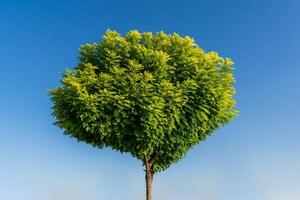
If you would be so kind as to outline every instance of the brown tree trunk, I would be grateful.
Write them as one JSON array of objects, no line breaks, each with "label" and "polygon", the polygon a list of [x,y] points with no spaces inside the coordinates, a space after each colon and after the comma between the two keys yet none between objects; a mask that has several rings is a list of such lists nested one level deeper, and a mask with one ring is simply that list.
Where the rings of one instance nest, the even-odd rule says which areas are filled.
[{"label": "brown tree trunk", "polygon": [[145,161],[145,165],[146,169],[145,172],[146,172],[145,176],[146,182],[146,200],[152,200],[152,188],[154,172],[153,170],[152,163],[149,161]]}]

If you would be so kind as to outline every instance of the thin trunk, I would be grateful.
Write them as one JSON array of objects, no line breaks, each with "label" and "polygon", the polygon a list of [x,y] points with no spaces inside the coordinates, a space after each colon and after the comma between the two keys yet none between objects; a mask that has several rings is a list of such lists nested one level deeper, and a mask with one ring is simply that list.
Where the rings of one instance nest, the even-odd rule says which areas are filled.
[{"label": "thin trunk", "polygon": [[152,200],[152,189],[153,179],[154,171],[153,173],[152,163],[148,161],[145,161],[145,165],[146,169],[145,172],[146,172],[145,176],[146,182],[146,200]]}]

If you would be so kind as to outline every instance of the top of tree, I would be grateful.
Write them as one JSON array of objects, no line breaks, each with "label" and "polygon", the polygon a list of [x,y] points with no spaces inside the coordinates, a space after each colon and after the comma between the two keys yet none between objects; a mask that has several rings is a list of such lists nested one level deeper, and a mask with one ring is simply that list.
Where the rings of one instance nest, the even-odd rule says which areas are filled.
[{"label": "top of tree", "polygon": [[235,92],[233,85],[234,79],[232,71],[233,62],[228,58],[222,58],[215,52],[206,52],[197,45],[191,37],[181,37],[177,34],[168,35],[163,32],[153,34],[149,32],[141,33],[135,30],[129,32],[124,37],[115,31],[108,30],[104,35],[102,42],[82,45],[80,49],[79,64],[73,69],[63,73],[61,81],[62,85],[50,91],[50,95],[53,102],[53,114],[56,118],[55,125],[63,129],[65,134],[99,148],[108,147],[121,152],[127,152],[138,159],[152,162],[154,172],[164,170],[183,157],[186,152],[193,146],[204,140],[218,128],[231,120],[237,113],[233,96]]}]

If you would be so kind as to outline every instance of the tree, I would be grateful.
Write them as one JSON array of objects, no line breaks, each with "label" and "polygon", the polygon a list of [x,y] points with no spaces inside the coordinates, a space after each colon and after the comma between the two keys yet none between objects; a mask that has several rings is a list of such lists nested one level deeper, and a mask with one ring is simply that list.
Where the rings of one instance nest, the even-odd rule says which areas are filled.
[{"label": "tree", "polygon": [[135,30],[129,32],[124,37],[114,31],[108,30],[103,37],[102,42],[82,45],[80,49],[79,64],[73,69],[62,73],[61,86],[49,91],[53,104],[53,114],[56,118],[55,125],[63,129],[65,134],[92,145],[98,148],[109,147],[117,151],[129,153],[134,157],[142,161],[145,167],[146,191],[146,200],[152,200],[152,184],[154,174],[166,169],[172,164],[181,159],[190,148],[204,140],[218,128],[231,120],[237,113],[233,96],[235,92],[233,85],[234,79],[232,71],[233,62],[228,58],[222,58],[215,52],[206,52],[197,45],[191,37],[181,37],[177,34],[168,35],[162,32],[154,34],[150,32],[141,33]]}]

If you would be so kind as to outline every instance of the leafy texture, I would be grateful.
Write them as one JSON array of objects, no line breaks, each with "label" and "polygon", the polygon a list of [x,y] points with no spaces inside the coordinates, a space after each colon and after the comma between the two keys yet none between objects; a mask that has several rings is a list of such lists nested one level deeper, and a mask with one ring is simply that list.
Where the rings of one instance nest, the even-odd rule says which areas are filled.
[{"label": "leafy texture", "polygon": [[176,34],[168,35],[162,32],[154,34],[149,32],[141,33],[137,31],[131,31],[123,37],[117,32],[108,30],[103,37],[103,41],[93,44],[86,44],[80,48],[79,64],[75,68],[64,73],[61,80],[62,86],[50,91],[50,95],[54,104],[53,108],[57,126],[63,129],[66,134],[99,148],[108,147],[121,152],[127,152],[144,163],[148,162],[153,173],[164,170],[183,157],[186,152],[193,146],[204,140],[218,128],[230,121],[237,112],[234,107],[235,106],[232,67],[233,62],[229,59],[220,57],[216,52],[206,52],[194,43],[193,39],[187,36],[181,37]]}]

